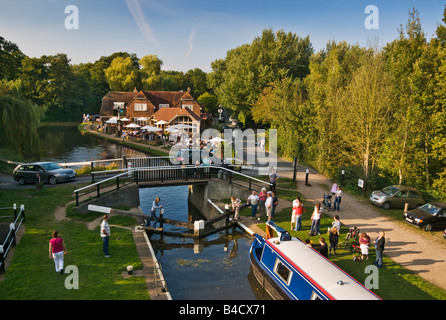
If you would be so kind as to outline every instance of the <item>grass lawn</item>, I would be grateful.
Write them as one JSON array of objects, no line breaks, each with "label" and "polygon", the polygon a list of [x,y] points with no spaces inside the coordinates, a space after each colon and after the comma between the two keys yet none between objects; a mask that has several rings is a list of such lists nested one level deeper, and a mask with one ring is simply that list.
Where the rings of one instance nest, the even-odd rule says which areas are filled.
[{"label": "grass lawn", "polygon": [[[15,247],[11,262],[4,275],[4,279],[0,284],[0,299],[26,299],[30,300],[67,299],[99,300],[114,299],[125,300],[150,299],[144,277],[130,277],[125,280],[122,274],[128,264],[132,264],[136,270],[142,267],[133,239],[132,232],[126,229],[115,227],[111,227],[110,250],[111,258],[105,258],[102,253],[102,240],[99,234],[99,227],[92,231],[88,230],[84,222],[72,215],[71,220],[55,221],[54,214],[56,208],[73,200],[73,192],[78,186],[65,186],[61,185],[53,188],[45,188],[39,191],[34,189],[0,190],[0,207],[11,207],[13,203],[25,204],[26,220],[26,228],[19,245]],[[48,245],[53,230],[59,230],[60,234],[67,246],[68,252],[65,256],[65,268],[71,265],[77,267],[79,274],[79,289],[66,289],[64,281],[73,284],[71,273],[61,275],[55,272],[53,260],[49,258]],[[136,224],[133,218],[112,217],[109,224],[132,225]]]},{"label": "grass lawn", "polygon": [[[379,289],[372,289],[373,292],[385,300],[446,300],[446,291],[426,281],[405,268],[397,264],[390,259],[384,256],[384,267],[379,269],[379,281],[377,284]],[[306,202],[302,196],[306,211],[303,215],[302,220],[302,230],[298,231],[290,230],[291,206],[283,209],[275,215],[274,221],[277,225],[290,232],[291,236],[297,237],[303,240],[309,239],[315,244],[319,244],[319,237],[324,237],[329,246],[327,230],[332,224],[333,220],[331,216],[325,215],[322,217],[320,227],[321,235],[309,237],[310,226],[311,228],[311,214],[313,210],[313,205]],[[347,227],[342,226],[337,255],[328,256],[331,261],[352,276],[363,285],[370,274],[365,272],[367,265],[373,265],[375,258],[375,251],[372,245],[369,250],[369,260],[358,262],[353,261],[354,254],[351,250],[346,250],[343,245],[348,231]],[[291,179],[281,178],[282,182],[278,183],[276,188],[279,199],[283,199],[291,201],[296,198],[296,190],[294,185],[290,184]],[[242,210],[240,214],[247,217],[251,217],[251,208],[248,207]],[[262,224],[257,225],[264,231],[266,219],[264,214],[261,218]]]}]

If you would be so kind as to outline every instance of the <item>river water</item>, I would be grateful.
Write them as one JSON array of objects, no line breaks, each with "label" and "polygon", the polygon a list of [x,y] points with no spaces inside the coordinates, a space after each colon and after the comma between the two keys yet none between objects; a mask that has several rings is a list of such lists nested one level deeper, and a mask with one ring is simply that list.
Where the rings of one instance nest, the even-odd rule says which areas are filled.
[{"label": "river water", "polygon": [[[250,268],[249,253],[251,239],[241,228],[231,228],[198,240],[156,235],[151,236],[151,242],[162,267],[169,291],[174,300],[245,300],[269,299],[268,295],[260,288],[258,283],[253,276]],[[39,130],[40,144],[40,160],[58,162],[78,162],[95,160],[121,158],[124,154],[128,157],[141,157],[148,156],[141,152],[127,148],[99,138],[81,134],[77,128],[78,123],[51,123],[42,125]],[[175,187],[151,188],[140,189],[140,206],[144,213],[149,214],[152,203],[155,197],[160,197],[165,209],[164,217],[184,221],[192,221],[201,219],[188,202],[188,186],[179,186]],[[175,227],[165,225],[165,229],[175,230]]]},{"label": "river water", "polygon": [[42,123],[38,131],[40,140],[40,159],[33,159],[35,160],[57,162],[55,163],[66,162],[79,162],[95,160],[111,159],[122,158],[123,154],[129,157],[146,157],[147,155],[142,152],[116,144],[106,140],[82,134],[77,130],[78,123],[64,123]]}]

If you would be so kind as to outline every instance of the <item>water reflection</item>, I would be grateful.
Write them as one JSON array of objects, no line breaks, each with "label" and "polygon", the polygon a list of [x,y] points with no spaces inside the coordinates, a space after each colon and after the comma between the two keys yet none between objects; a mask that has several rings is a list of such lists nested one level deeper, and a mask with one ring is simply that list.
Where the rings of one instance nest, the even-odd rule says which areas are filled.
[{"label": "water reflection", "polygon": [[[162,267],[169,291],[174,300],[245,300],[268,299],[268,295],[260,288],[251,271],[248,253],[252,240],[245,232],[237,227],[232,227],[206,237],[198,239],[183,238],[158,235],[152,235],[150,239]],[[149,213],[154,197],[160,197],[165,210],[164,217],[182,221],[193,221],[200,218],[199,214],[188,205],[188,186],[176,186],[175,187],[153,188],[140,189],[140,206],[144,213]],[[165,228],[179,228],[166,225]]]},{"label": "water reflection", "polygon": [[38,131],[40,140],[40,150],[39,159],[32,159],[34,160],[58,162],[78,162],[94,160],[121,158],[124,154],[128,157],[143,157],[148,156],[142,152],[131,149],[111,142],[103,139],[81,134],[78,130],[78,123],[42,123]]}]

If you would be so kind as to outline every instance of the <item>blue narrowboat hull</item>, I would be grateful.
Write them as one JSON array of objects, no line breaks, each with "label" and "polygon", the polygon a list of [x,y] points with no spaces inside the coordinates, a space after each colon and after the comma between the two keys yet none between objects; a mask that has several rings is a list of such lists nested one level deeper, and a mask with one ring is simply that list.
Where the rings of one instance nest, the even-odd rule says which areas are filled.
[{"label": "blue narrowboat hull", "polygon": [[313,249],[309,248],[300,240],[295,238],[281,242],[279,238],[266,240],[262,237],[256,234],[250,249],[250,259],[253,273],[259,283],[274,300],[325,300],[348,299],[381,299]]}]

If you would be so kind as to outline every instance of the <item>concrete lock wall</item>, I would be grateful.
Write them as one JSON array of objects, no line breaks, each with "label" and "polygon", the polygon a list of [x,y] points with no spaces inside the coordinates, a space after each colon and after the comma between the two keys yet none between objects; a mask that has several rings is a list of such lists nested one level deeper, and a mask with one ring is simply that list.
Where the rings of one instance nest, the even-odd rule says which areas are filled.
[{"label": "concrete lock wall", "polygon": [[[189,202],[207,218],[212,218],[220,214],[215,207],[210,204],[207,200],[218,201],[225,200],[225,203],[230,203],[230,199],[232,195],[242,200],[242,203],[246,203],[246,200],[252,192],[245,188],[238,187],[237,185],[231,184],[224,180],[215,180],[210,180],[206,185],[189,185]],[[224,207],[220,208],[224,211]]]},{"label": "concrete lock wall", "polygon": [[109,193],[103,195],[99,198],[93,200],[76,208],[76,212],[82,214],[88,214],[88,205],[91,204],[113,208],[126,206],[131,207],[136,207],[140,205],[139,190],[139,186],[135,184],[120,188],[120,191],[113,191]]}]

